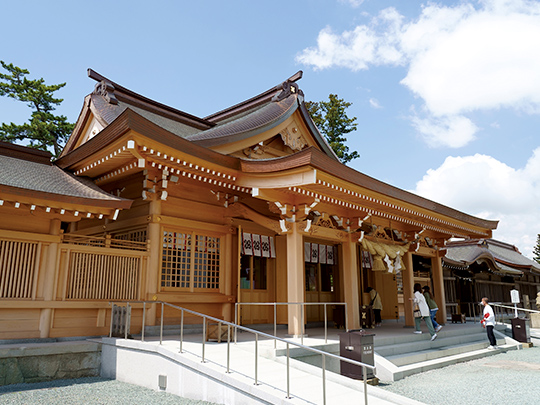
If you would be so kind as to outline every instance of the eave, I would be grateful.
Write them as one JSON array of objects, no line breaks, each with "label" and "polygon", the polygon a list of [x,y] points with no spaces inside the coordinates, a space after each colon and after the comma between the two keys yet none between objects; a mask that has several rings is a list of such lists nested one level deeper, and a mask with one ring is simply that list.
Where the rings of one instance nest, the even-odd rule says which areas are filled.
[{"label": "eave", "polygon": [[[242,177],[241,184],[250,187],[256,187],[256,184],[263,184],[258,191],[260,195],[263,188],[268,193],[276,193],[277,189],[316,201],[326,202],[350,211],[357,212],[356,216],[372,215],[403,223],[419,229],[427,228],[433,231],[455,236],[468,237],[490,236],[492,230],[496,228],[498,221],[484,220],[464,213],[389,185],[358,172],[334,160],[312,147],[287,157],[260,161],[242,160],[242,171],[246,174]],[[290,178],[289,186],[284,185],[286,173],[297,173],[302,167],[305,171],[308,166],[313,171],[313,175],[308,175],[303,183],[298,180],[298,176]],[[268,175],[274,173],[274,177]]]}]

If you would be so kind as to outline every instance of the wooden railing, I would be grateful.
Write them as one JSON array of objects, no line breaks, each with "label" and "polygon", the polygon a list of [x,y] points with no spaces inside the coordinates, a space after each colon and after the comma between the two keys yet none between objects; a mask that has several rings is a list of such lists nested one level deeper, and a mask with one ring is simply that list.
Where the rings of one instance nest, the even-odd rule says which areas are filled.
[{"label": "wooden railing", "polygon": [[148,242],[131,241],[122,239],[112,239],[109,234],[105,237],[100,237],[80,235],[70,234],[64,234],[62,237],[62,243],[74,245],[88,246],[109,248],[116,249],[123,249],[140,251],[144,251],[148,250]]},{"label": "wooden railing", "polygon": [[41,243],[37,242],[0,239],[0,298],[9,298],[30,299],[34,297],[35,293],[35,288],[41,250]]}]

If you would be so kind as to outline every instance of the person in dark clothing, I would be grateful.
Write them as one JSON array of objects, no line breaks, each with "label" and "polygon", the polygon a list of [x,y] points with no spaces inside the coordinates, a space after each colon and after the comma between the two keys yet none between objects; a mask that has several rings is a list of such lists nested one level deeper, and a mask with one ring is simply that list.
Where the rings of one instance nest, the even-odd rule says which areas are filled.
[{"label": "person in dark clothing", "polygon": [[370,287],[367,287],[365,292],[370,294],[371,300],[370,305],[372,306],[374,314],[375,320],[375,326],[377,327],[381,326],[382,321],[381,312],[383,307],[382,306],[382,301],[380,296],[377,291]]}]

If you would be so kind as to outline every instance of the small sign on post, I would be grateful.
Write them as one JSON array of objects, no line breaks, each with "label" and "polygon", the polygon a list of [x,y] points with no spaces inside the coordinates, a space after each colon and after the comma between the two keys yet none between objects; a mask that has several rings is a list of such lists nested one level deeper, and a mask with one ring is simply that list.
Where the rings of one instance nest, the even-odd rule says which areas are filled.
[{"label": "small sign on post", "polygon": [[514,289],[510,291],[511,297],[511,301],[514,305],[515,311],[515,318],[518,318],[517,304],[520,303],[519,292],[518,290]]}]

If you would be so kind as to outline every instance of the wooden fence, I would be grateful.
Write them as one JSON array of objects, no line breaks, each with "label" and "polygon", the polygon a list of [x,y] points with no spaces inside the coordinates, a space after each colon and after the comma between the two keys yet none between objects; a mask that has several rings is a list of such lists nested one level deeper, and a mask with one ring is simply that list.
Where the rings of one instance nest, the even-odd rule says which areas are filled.
[{"label": "wooden fence", "polygon": [[0,239],[0,298],[9,298],[30,299],[35,297],[36,286],[36,282],[41,251],[41,243],[37,242]]}]

